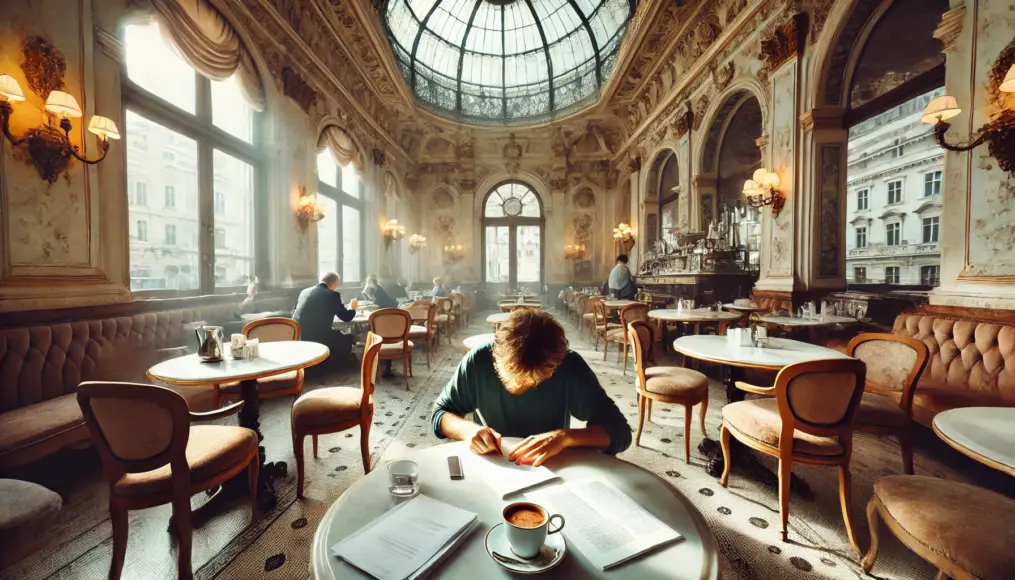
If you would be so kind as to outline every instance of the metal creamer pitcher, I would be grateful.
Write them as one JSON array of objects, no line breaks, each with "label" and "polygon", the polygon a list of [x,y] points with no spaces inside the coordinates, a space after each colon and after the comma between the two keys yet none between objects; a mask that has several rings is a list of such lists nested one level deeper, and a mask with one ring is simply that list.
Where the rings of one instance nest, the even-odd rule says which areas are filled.
[{"label": "metal creamer pitcher", "polygon": [[198,356],[204,362],[216,362],[223,360],[223,348],[224,332],[222,327],[218,326],[201,326],[195,330],[199,345],[198,348]]}]

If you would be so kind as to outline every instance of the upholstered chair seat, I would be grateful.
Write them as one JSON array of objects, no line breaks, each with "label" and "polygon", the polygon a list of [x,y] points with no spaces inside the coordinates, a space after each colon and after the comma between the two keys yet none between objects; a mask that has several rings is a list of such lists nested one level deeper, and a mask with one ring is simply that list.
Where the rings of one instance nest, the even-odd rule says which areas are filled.
[{"label": "upholstered chair seat", "polygon": [[1015,524],[1015,501],[994,492],[963,483],[931,477],[904,475],[882,477],[875,483],[867,511],[871,534],[871,548],[862,561],[862,568],[868,573],[873,569],[878,550],[879,520],[883,519],[895,536],[908,548],[938,568],[942,574],[955,579],[1010,579],[1015,571]]},{"label": "upholstered chair seat", "polygon": [[[436,349],[439,341],[436,340],[438,325],[436,320],[437,312],[437,304],[429,301],[418,301],[402,308],[410,313],[412,322],[424,321],[423,324],[410,324],[408,338],[412,340],[423,344],[425,350],[428,369],[430,366],[430,360],[431,348]],[[410,365],[413,360],[410,356]]]},{"label": "upholstered chair seat", "polygon": [[446,324],[449,320],[449,315],[445,314],[438,314],[435,318],[436,321],[440,324]]},{"label": "upholstered chair seat", "polygon": [[861,404],[857,413],[857,423],[867,425],[891,427],[905,427],[909,425],[909,419],[904,411],[897,402],[886,396],[865,392],[861,400]]},{"label": "upholstered chair seat", "polygon": [[[290,391],[301,387],[303,382],[303,374],[302,370],[298,370],[262,378],[257,380],[257,389],[260,396],[275,391]],[[223,393],[240,394],[240,382],[231,382],[220,385],[219,390]]]},{"label": "upholstered chair seat", "polygon": [[615,328],[606,332],[606,337],[608,341],[622,344],[626,340],[625,337],[626,334],[623,328]]},{"label": "upholstered chair seat", "polygon": [[414,351],[414,343],[411,341],[407,341],[403,344],[399,343],[384,344],[381,349],[381,355],[387,355],[401,354]]},{"label": "upholstered chair seat", "polygon": [[[722,410],[723,421],[739,434],[777,450],[780,445],[780,435],[782,423],[776,398],[766,398],[738,402],[727,404]],[[833,437],[823,437],[797,430],[793,434],[793,454],[815,457],[830,457],[841,456],[845,450]]]},{"label": "upholstered chair seat", "polygon": [[426,338],[428,331],[426,327],[427,326],[413,325],[410,328],[410,338]]},{"label": "upholstered chair seat", "polygon": [[696,398],[706,396],[709,386],[708,379],[702,374],[696,371],[676,367],[672,367],[670,373],[664,374],[658,374],[652,377],[647,377],[645,389],[649,392],[664,395]]},{"label": "upholstered chair seat", "polygon": [[[360,416],[363,393],[362,389],[350,387],[333,387],[317,389],[307,393],[300,397],[292,407],[292,420],[302,426],[307,427],[318,427],[343,421],[354,420]],[[372,395],[367,406],[372,409]]]}]

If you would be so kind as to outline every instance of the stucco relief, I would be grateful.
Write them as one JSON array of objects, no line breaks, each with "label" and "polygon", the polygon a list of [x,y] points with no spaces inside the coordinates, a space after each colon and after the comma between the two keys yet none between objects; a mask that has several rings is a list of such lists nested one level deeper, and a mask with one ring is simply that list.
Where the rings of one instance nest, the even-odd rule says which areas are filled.
[{"label": "stucco relief", "polygon": [[763,164],[770,165],[771,170],[781,173],[787,200],[785,206],[777,218],[773,218],[769,241],[771,252],[768,275],[774,277],[790,277],[793,272],[793,230],[792,223],[795,201],[789,177],[793,171],[793,135],[797,121],[795,117],[795,67],[782,67],[772,77],[773,109],[771,126],[770,161],[762,160]]}]

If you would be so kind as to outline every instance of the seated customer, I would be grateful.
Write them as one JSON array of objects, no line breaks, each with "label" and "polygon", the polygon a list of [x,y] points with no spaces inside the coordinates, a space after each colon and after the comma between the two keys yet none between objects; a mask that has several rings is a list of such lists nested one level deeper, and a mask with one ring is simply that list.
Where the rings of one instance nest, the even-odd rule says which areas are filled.
[{"label": "seated customer", "polygon": [[400,277],[393,281],[389,279],[382,283],[382,286],[388,294],[390,296],[397,301],[409,297],[408,285],[403,278]]},{"label": "seated customer", "polygon": [[625,253],[617,256],[615,268],[614,267],[610,274],[608,282],[608,288],[611,295],[615,298],[620,299],[632,300],[636,297],[637,289],[634,280],[628,267],[628,257]]},{"label": "seated customer", "polygon": [[379,308],[393,308],[398,306],[397,301],[389,295],[385,289],[379,285],[375,274],[371,274],[366,277],[365,285],[360,297],[361,299],[373,302]]},{"label": "seated customer", "polygon": [[[499,451],[502,436],[526,438],[509,455],[516,463],[538,465],[569,447],[597,448],[613,455],[627,449],[632,439],[631,430],[622,413],[601,386],[594,372],[580,355],[570,349],[563,329],[552,316],[540,310],[523,309],[515,311],[497,331],[494,343],[474,350],[462,360],[455,375],[435,401],[431,417],[432,428],[437,437],[468,441],[472,453],[483,454]],[[463,417],[478,409],[489,424],[487,429]],[[587,427],[578,429],[569,429],[571,416],[587,422]]]},{"label": "seated customer", "polygon": [[350,355],[355,340],[352,335],[342,333],[333,329],[333,323],[336,316],[344,322],[349,322],[355,317],[358,301],[354,298],[347,309],[336,289],[341,281],[337,273],[329,272],[322,277],[319,284],[305,289],[300,293],[292,318],[300,324],[302,340],[317,342],[328,347],[331,352],[329,360],[334,360]]},{"label": "seated customer", "polygon": [[443,285],[443,280],[439,277],[433,278],[433,287],[432,292],[433,298],[447,297],[449,293],[448,289]]}]

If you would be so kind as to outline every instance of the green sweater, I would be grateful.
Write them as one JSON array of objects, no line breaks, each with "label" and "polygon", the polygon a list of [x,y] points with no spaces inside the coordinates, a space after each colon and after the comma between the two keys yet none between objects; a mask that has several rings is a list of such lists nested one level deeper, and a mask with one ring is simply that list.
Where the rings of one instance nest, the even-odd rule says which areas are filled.
[{"label": "green sweater", "polygon": [[622,413],[600,385],[594,373],[582,357],[573,351],[569,351],[551,378],[536,387],[519,395],[509,394],[495,371],[491,344],[471,351],[461,362],[456,373],[435,401],[431,417],[433,432],[440,438],[446,438],[440,427],[442,416],[448,412],[463,417],[478,408],[492,429],[507,437],[523,437],[569,427],[571,417],[602,427],[609,434],[611,442],[606,452],[614,455],[628,448],[632,439],[631,430]]}]

